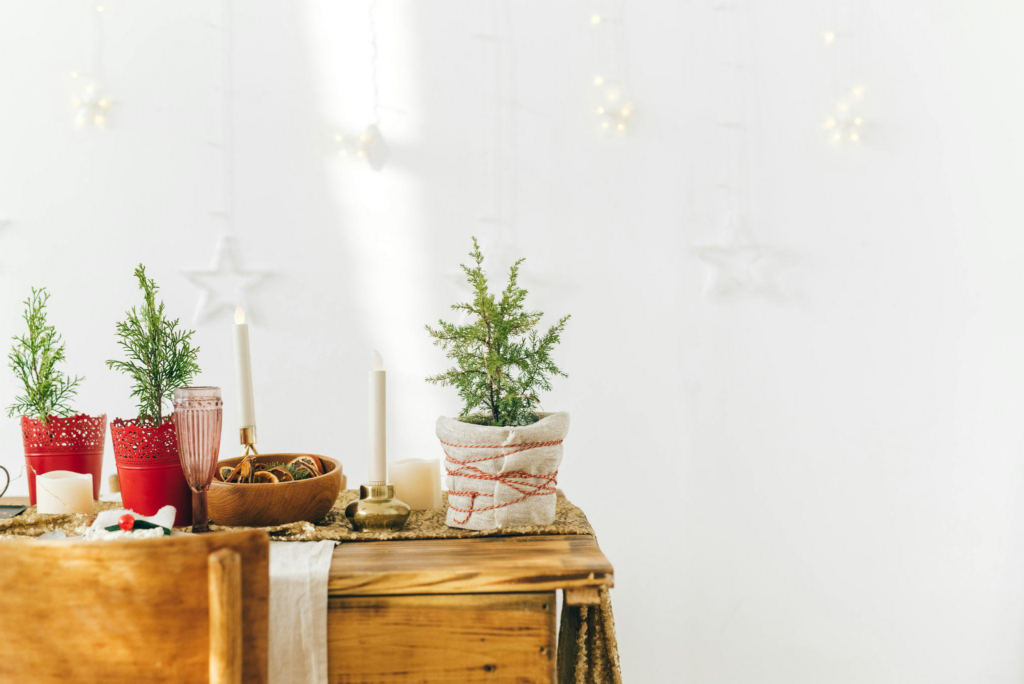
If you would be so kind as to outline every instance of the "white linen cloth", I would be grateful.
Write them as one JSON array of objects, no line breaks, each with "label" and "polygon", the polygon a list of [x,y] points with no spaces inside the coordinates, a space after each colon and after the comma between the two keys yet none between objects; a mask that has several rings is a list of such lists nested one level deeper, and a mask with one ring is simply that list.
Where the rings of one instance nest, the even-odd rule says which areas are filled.
[{"label": "white linen cloth", "polygon": [[329,571],[335,542],[331,541],[313,542],[271,542],[269,563],[270,585],[269,608],[268,670],[270,684],[328,684],[327,659],[327,588]]}]

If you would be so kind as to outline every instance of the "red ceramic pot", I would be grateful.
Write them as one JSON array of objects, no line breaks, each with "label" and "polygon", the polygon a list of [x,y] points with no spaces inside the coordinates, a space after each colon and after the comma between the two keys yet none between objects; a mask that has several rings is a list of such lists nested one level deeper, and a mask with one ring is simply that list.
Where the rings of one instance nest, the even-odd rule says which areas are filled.
[{"label": "red ceramic pot", "polygon": [[94,417],[81,414],[69,417],[50,416],[46,423],[23,415],[21,421],[29,490],[30,504],[35,506],[36,500],[35,476],[49,472],[63,470],[92,475],[93,484],[93,499],[99,499],[106,428],[106,414]]},{"label": "red ceramic pot", "polygon": [[175,526],[191,525],[192,493],[185,479],[178,452],[176,434],[173,422],[168,418],[160,426],[140,426],[137,420],[126,420],[116,419],[111,422],[111,434],[124,507],[144,516],[154,515],[162,506],[171,505],[176,509]]}]

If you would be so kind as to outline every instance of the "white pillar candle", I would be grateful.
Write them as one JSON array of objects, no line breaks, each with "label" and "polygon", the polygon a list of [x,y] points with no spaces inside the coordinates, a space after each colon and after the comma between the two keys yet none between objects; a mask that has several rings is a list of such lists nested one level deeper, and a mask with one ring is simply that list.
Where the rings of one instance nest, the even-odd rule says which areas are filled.
[{"label": "white pillar candle", "polygon": [[369,441],[370,449],[369,480],[371,484],[377,483],[382,484],[387,482],[386,449],[386,376],[381,355],[374,350],[374,363],[369,375]]},{"label": "white pillar candle", "polygon": [[63,514],[82,513],[89,514],[93,513],[92,482],[92,475],[65,471],[53,471],[36,476],[37,512],[43,514]]},{"label": "white pillar candle", "polygon": [[440,466],[440,459],[406,459],[390,463],[389,478],[395,489],[395,496],[406,503],[414,510],[429,510],[442,508]]},{"label": "white pillar candle", "polygon": [[246,324],[244,310],[239,306],[235,312],[234,318],[235,322],[234,334],[235,366],[236,383],[239,406],[239,427],[252,427],[256,425],[252,382],[250,350],[248,324]]}]

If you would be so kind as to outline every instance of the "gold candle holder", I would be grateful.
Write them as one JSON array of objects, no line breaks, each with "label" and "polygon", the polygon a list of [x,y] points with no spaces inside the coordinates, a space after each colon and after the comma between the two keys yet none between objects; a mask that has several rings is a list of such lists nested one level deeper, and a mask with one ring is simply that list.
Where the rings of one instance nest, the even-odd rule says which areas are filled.
[{"label": "gold candle holder", "polygon": [[356,531],[372,531],[399,530],[403,528],[411,512],[411,508],[405,503],[394,497],[394,485],[379,482],[360,485],[360,498],[346,506],[346,516]]},{"label": "gold candle holder", "polygon": [[256,432],[256,425],[241,427],[239,431],[240,437],[240,444],[245,447],[243,454],[245,456],[258,455],[255,445],[257,443]]}]

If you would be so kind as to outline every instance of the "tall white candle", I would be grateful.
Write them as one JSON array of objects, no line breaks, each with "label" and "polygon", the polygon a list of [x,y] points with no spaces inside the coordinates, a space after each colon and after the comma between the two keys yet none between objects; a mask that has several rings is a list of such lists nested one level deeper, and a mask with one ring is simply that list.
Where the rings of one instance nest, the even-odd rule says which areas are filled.
[{"label": "tall white candle", "polygon": [[248,324],[246,324],[244,310],[239,306],[235,312],[234,319],[235,323],[234,332],[235,364],[236,383],[239,406],[239,427],[248,427],[256,425],[252,382],[250,350]]},{"label": "tall white candle", "polygon": [[391,462],[389,469],[389,478],[395,489],[395,497],[407,503],[413,510],[425,510],[440,509],[442,505],[441,493],[440,460],[436,459],[408,459]]},{"label": "tall white candle", "polygon": [[93,510],[93,500],[92,475],[65,471],[53,471],[36,476],[37,512],[43,514],[65,514],[80,513],[91,514]]},{"label": "tall white candle", "polygon": [[386,372],[383,367],[383,361],[381,355],[374,350],[374,363],[369,375],[369,440],[370,450],[369,477],[370,483],[385,483],[387,479],[386,458]]}]

